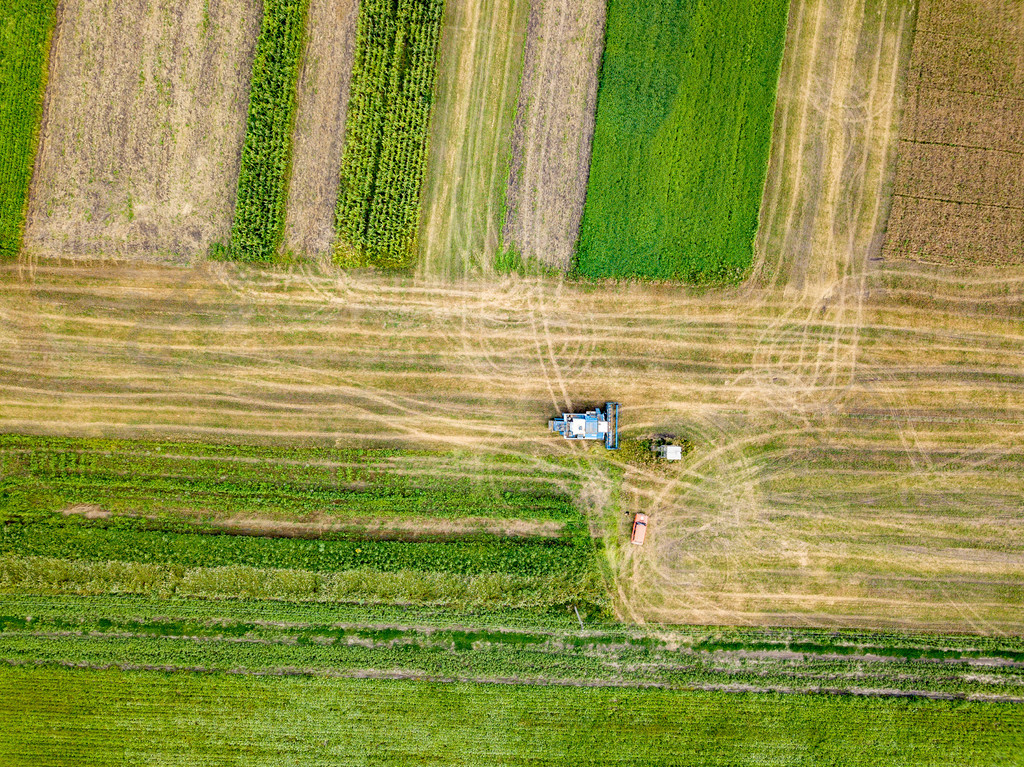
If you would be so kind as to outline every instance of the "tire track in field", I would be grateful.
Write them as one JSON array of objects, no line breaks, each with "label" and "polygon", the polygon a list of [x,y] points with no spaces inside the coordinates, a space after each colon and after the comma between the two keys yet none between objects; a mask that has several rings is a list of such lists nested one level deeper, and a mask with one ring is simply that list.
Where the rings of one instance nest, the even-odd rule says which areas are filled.
[{"label": "tire track in field", "polygon": [[[786,479],[792,451],[857,440],[903,452],[912,473],[881,473],[875,484],[881,510],[863,529],[880,533],[894,511],[927,522],[925,511],[901,507],[899,495],[915,483],[932,481],[935,505],[958,502],[944,494],[961,466],[998,462],[1021,435],[1024,401],[983,381],[959,380],[960,370],[983,370],[990,359],[1007,369],[1018,359],[1006,339],[1024,336],[1019,319],[961,317],[952,309],[925,315],[917,307],[861,301],[853,278],[850,298],[825,309],[772,292],[691,295],[654,286],[627,286],[612,293],[537,280],[442,285],[397,278],[319,273],[310,267],[271,273],[225,267],[225,284],[196,289],[199,280],[157,270],[98,273],[37,267],[33,286],[0,284],[0,304],[6,335],[26,343],[17,364],[41,397],[0,388],[5,424],[32,425],[32,409],[47,416],[34,425],[58,433],[81,428],[92,433],[252,434],[267,439],[360,441],[398,417],[412,423],[388,437],[409,446],[442,445],[540,462],[550,455],[575,459],[565,469],[576,483],[590,481],[593,516],[609,515],[614,504],[605,495],[613,468],[624,469],[622,510],[652,511],[650,549],[620,545],[613,561],[622,613],[640,620],[702,616],[714,622],[762,622],[780,615],[765,608],[782,588],[756,579],[757,564],[771,554],[780,572],[821,573],[821,562],[835,553],[826,539],[794,522],[820,525],[850,512],[846,502],[812,486],[781,504],[770,497],[771,483]],[[618,465],[615,456],[562,442],[545,431],[541,418],[562,401],[562,385],[576,402],[615,387],[631,433],[677,426],[698,438],[698,449],[683,465],[652,473]],[[946,585],[948,596],[896,585],[953,625],[1009,631],[1013,623],[993,605]],[[789,586],[784,622],[861,626],[878,602],[801,598],[800,586]],[[761,372],[792,370],[807,386],[794,406],[763,394],[756,380],[741,378],[756,362]],[[134,317],[147,354],[172,340],[176,357],[151,368],[111,355]],[[970,399],[977,413],[948,436],[920,416],[946,412],[942,392]],[[92,376],[103,376],[103,393],[128,392],[122,409],[114,396],[82,414],[65,397],[91,393]],[[729,361],[731,387],[708,381],[708,368],[675,364],[703,358]],[[318,417],[317,397],[360,421],[348,428],[333,415]],[[1002,489],[980,478],[977,492],[995,509]],[[115,380],[118,371],[152,377],[132,391]],[[848,418],[856,410],[878,410],[887,426]],[[200,375],[183,386],[173,371],[199,363]],[[927,560],[962,569],[957,560],[933,551]],[[417,370],[425,349],[441,364]],[[457,396],[472,390],[487,395],[489,402]],[[833,400],[843,406],[835,413],[815,407]],[[58,355],[59,367],[45,368],[47,353]],[[859,328],[857,349],[851,349],[849,328]],[[950,354],[961,360],[959,369],[943,366]],[[952,445],[964,458],[938,454]],[[253,330],[248,336],[233,335],[239,324]],[[387,366],[363,369],[375,356]],[[644,368],[625,362],[647,358]]]}]

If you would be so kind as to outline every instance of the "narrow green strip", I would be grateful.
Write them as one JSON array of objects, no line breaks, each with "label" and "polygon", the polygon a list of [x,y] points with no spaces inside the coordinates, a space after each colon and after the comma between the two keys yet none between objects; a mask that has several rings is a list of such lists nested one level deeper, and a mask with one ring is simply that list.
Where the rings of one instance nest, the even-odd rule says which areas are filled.
[{"label": "narrow green strip", "polygon": [[283,234],[296,104],[296,86],[303,48],[308,0],[265,0],[262,24],[254,61],[245,139],[239,176],[237,197],[229,251],[232,258],[244,261],[266,262],[275,260]]},{"label": "narrow green strip", "polygon": [[50,45],[55,19],[56,0],[4,0],[0,5],[0,262],[14,260],[19,252],[24,228],[28,194],[35,158],[47,79]]}]

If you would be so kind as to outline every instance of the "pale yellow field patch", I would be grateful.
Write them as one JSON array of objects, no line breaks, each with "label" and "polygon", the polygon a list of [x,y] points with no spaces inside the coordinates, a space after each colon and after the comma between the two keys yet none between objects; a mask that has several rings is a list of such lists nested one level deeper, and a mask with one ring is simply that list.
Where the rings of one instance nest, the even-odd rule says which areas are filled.
[{"label": "pale yellow field patch", "polygon": [[205,255],[210,243],[226,241],[231,228],[254,49],[260,25],[261,4],[248,0],[210,4],[200,0],[144,0],[140,3],[72,0],[62,4],[55,36],[39,149],[26,226],[25,249],[34,254],[155,258],[186,261]]},{"label": "pale yellow field patch", "polygon": [[449,0],[446,4],[439,46],[435,99],[432,107],[427,169],[421,193],[422,215],[418,238],[419,274],[451,277],[490,271],[498,247],[504,218],[504,198],[509,169],[512,126],[521,77],[529,0]]},{"label": "pale yellow field patch", "polygon": [[600,61],[604,42],[605,3],[601,0],[532,0],[522,86],[515,123],[504,232],[505,242],[523,257],[563,270],[571,266],[581,221],[589,173]]},{"label": "pale yellow field patch", "polygon": [[306,48],[297,88],[297,108],[283,247],[287,251],[309,256],[329,256],[334,238],[334,221],[349,91],[355,47],[358,0],[310,0],[308,15]]}]

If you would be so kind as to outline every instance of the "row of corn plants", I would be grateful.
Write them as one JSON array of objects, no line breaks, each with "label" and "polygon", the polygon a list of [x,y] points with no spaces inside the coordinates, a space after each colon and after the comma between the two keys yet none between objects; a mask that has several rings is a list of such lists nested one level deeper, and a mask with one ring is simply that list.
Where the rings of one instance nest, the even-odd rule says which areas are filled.
[{"label": "row of corn plants", "polygon": [[0,5],[0,262],[14,259],[19,251],[24,227],[28,189],[33,169],[47,77],[47,69],[52,32],[55,21],[56,0],[5,0]]},{"label": "row of corn plants", "polygon": [[231,257],[238,260],[264,262],[274,260],[283,234],[296,104],[296,86],[304,42],[308,0],[266,0],[254,61],[245,138],[242,153],[234,218],[229,249]]},{"label": "row of corn plants", "polygon": [[[88,587],[87,574],[96,563],[62,560],[60,567],[82,567],[80,578],[72,584],[53,575],[46,567],[47,558],[40,558],[33,564],[29,558],[9,557],[3,559],[5,571],[14,580],[3,586],[2,621],[48,620],[86,628],[96,621],[127,623],[177,622],[184,625],[269,624],[285,623],[296,626],[375,626],[412,625],[439,629],[470,625],[477,629],[544,631],[567,629],[578,630],[579,622],[571,605],[557,610],[530,610],[511,603],[471,607],[464,601],[450,606],[421,602],[384,603],[367,600],[332,601],[322,592],[310,593],[310,598],[276,597],[265,599],[243,599],[226,595],[213,599],[176,593],[169,599],[151,589],[132,592],[115,588],[104,590],[97,581],[89,594],[78,594],[76,589]],[[606,614],[587,610],[579,606],[580,615],[588,627],[605,625]],[[173,576],[176,570],[155,566]]]},{"label": "row of corn plants", "polygon": [[437,45],[445,0],[364,0],[360,7],[354,65],[336,214],[337,260],[344,265],[370,265],[388,268],[406,268],[414,262],[420,191],[426,164],[430,110],[436,69]]}]

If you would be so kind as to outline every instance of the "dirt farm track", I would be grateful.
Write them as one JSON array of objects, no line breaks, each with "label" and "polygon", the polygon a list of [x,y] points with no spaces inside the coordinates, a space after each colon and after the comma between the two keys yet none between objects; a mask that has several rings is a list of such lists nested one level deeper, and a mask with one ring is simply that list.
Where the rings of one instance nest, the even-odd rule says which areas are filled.
[{"label": "dirt farm track", "polygon": [[[621,615],[643,621],[892,626],[1020,633],[1024,574],[1024,460],[1019,449],[1024,435],[1024,270],[955,275],[906,267],[835,283],[817,294],[750,288],[699,296],[671,287],[613,285],[603,288],[527,279],[449,284],[328,272],[304,268],[258,273],[212,263],[181,269],[109,263],[24,263],[4,268],[0,297],[0,428],[7,431],[262,442],[438,447],[461,451],[515,454],[543,464],[550,455],[575,455],[585,503],[600,529],[611,509],[647,511],[653,520],[647,546],[636,552],[609,545]],[[620,467],[601,450],[570,445],[546,433],[546,417],[568,406],[606,399],[620,400],[626,437],[668,431],[689,436],[698,447],[684,465],[655,473]]]}]

